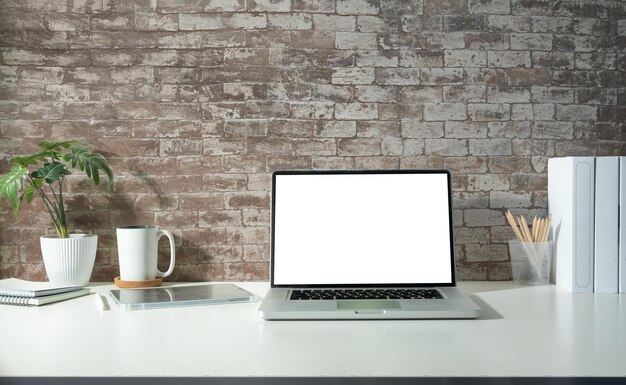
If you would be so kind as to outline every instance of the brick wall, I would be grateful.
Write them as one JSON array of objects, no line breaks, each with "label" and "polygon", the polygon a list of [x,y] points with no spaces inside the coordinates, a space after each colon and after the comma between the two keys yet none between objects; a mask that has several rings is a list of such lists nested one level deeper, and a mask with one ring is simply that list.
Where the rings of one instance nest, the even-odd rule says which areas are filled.
[{"label": "brick wall", "polygon": [[[108,157],[117,179],[116,192],[109,194],[75,176],[68,187],[68,206],[74,227],[101,235],[93,280],[109,280],[118,273],[114,227],[125,224],[148,222],[174,231],[178,255],[174,280],[243,280],[268,278],[270,171],[281,169],[449,168],[453,171],[459,278],[464,279],[510,279],[507,243],[513,236],[502,215],[506,207],[527,215],[546,214],[546,161],[553,155],[625,155],[626,2],[597,0],[192,0],[0,0],[0,172],[8,169],[7,157],[31,150],[40,139],[86,138]],[[5,203],[0,220],[0,276],[45,279],[37,237],[51,228],[40,203],[24,207],[19,224],[14,222]]]}]

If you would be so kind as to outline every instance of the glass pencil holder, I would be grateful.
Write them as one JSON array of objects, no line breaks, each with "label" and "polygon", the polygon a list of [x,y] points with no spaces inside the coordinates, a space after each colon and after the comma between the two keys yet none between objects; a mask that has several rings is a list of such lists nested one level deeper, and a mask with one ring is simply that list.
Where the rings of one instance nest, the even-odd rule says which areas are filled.
[{"label": "glass pencil holder", "polygon": [[545,285],[549,284],[550,273],[553,245],[552,241],[540,242],[522,242],[518,240],[510,240],[509,245],[513,280],[523,284],[534,285]]}]

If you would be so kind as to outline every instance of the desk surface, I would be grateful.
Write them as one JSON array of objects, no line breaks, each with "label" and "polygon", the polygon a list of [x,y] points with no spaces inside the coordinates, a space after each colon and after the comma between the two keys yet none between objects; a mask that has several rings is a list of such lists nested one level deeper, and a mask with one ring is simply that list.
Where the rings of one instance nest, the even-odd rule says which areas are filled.
[{"label": "desk surface", "polygon": [[[133,311],[120,311],[110,300],[111,310],[99,311],[93,295],[37,308],[0,306],[0,376],[321,376],[625,376],[626,369],[626,295],[588,294],[571,294],[555,286],[523,287],[507,282],[466,282],[459,285],[484,311],[477,320],[361,321],[262,321],[256,313],[260,302],[251,303]],[[268,283],[237,283],[261,297],[266,293]],[[114,286],[105,284],[93,284],[94,289],[104,293]]]}]

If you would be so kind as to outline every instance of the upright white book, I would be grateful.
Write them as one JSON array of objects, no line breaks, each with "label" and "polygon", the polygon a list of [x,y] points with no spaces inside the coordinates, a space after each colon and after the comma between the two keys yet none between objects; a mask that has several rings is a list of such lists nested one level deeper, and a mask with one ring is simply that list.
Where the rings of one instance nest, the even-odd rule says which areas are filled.
[{"label": "upright white book", "polygon": [[552,158],[548,160],[548,205],[549,213],[552,217],[552,225],[551,236],[554,242],[555,280],[556,284],[572,292],[578,293],[593,292],[594,234],[595,204],[594,200],[595,180],[595,157],[565,157],[563,158]]},{"label": "upright white book", "polygon": [[626,293],[626,157],[620,155],[619,162],[619,233],[618,268],[617,266],[618,274],[618,291],[621,293]]},{"label": "upright white book", "polygon": [[595,229],[594,252],[594,293],[618,293],[618,288],[619,221],[620,191],[620,178],[619,157],[597,157],[595,165]]}]

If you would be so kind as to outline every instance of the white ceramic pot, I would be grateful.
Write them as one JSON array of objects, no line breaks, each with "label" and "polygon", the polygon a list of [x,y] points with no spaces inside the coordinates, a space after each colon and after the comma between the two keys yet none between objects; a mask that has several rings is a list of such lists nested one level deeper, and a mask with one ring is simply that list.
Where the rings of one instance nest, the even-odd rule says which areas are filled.
[{"label": "white ceramic pot", "polygon": [[46,271],[50,282],[61,284],[84,286],[89,282],[94,265],[97,247],[97,235],[93,234],[70,234],[69,238],[60,238],[55,235],[42,236],[40,239],[43,258]]}]

